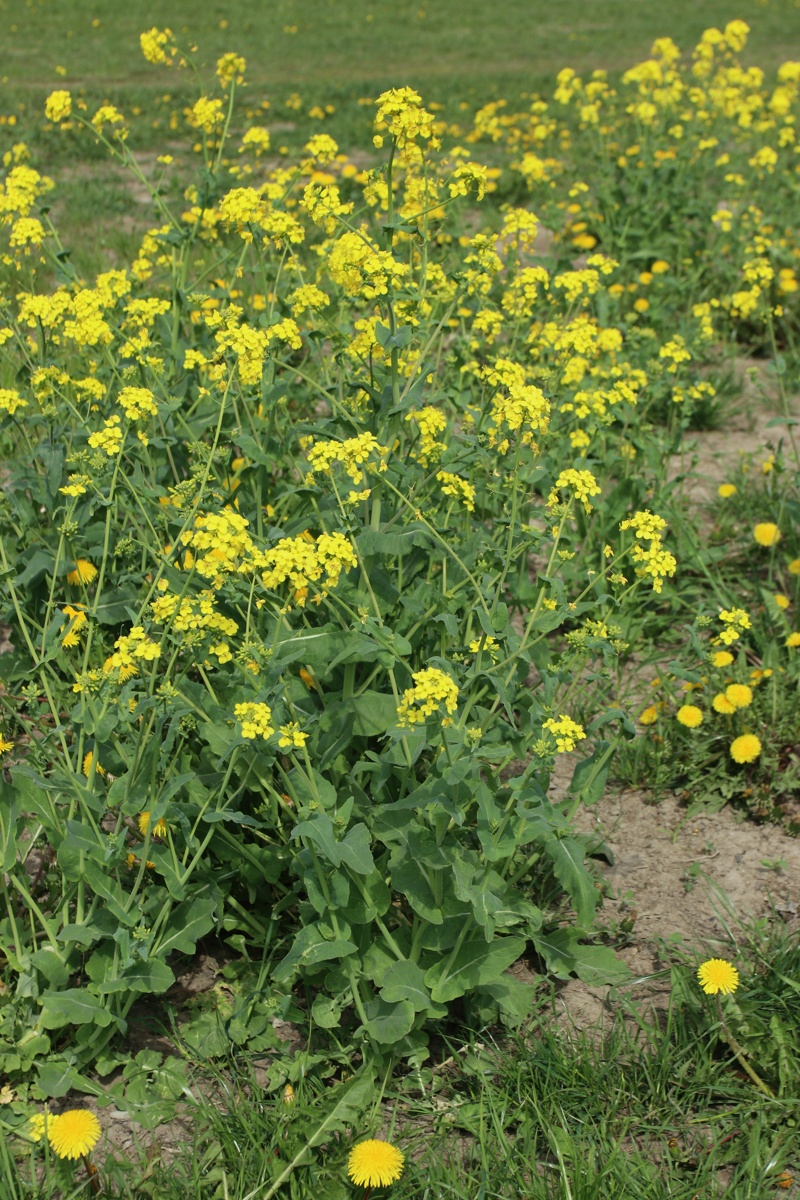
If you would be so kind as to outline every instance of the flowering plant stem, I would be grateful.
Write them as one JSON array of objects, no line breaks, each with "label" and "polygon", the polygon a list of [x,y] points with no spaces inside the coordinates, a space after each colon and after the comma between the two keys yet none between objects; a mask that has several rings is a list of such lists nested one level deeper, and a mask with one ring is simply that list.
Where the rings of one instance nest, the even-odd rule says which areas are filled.
[{"label": "flowering plant stem", "polygon": [[724,1016],[720,997],[717,993],[716,1002],[718,1015],[728,1043],[739,1063],[751,1079],[765,1096],[771,1099],[776,1099],[775,1094],[750,1065],[743,1049],[731,1033]]}]

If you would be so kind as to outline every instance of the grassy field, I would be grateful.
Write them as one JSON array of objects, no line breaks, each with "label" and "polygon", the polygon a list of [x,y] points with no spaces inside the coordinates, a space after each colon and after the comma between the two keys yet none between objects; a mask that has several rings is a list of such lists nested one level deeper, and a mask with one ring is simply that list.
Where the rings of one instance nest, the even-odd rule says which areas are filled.
[{"label": "grassy field", "polygon": [[155,24],[170,25],[178,36],[195,39],[209,62],[231,47],[246,54],[251,87],[303,86],[311,97],[331,87],[349,90],[362,83],[373,88],[408,83],[430,87],[441,102],[457,82],[460,92],[500,81],[527,86],[568,64],[582,71],[600,68],[619,71],[645,56],[654,38],[669,33],[684,47],[692,46],[705,27],[741,17],[753,27],[746,58],[768,68],[800,55],[800,7],[791,0],[675,0],[668,6],[641,0],[505,0],[497,6],[478,0],[265,0],[255,4],[241,0],[215,0],[200,7],[189,0],[170,0],[166,4],[143,0],[109,6],[77,0],[30,0],[22,13],[14,0],[3,0],[4,46],[2,82],[12,96],[40,93],[58,81],[57,68],[65,68],[64,85],[120,90],[139,87],[157,89],[167,85],[168,73],[153,70],[135,51],[139,33]]}]

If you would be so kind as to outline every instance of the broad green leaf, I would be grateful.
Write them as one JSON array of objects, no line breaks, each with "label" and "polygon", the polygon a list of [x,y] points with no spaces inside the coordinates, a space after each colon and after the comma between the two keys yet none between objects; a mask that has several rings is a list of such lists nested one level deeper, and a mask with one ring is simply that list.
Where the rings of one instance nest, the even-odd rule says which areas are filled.
[{"label": "broad green leaf", "polygon": [[341,860],[340,845],[336,839],[332,818],[326,813],[317,811],[313,813],[312,817],[298,824],[292,831],[292,837],[302,838],[313,843],[317,851],[328,862],[334,866],[339,867]]},{"label": "broad green leaf", "polygon": [[436,903],[432,890],[421,868],[415,861],[409,859],[396,868],[392,869],[391,885],[394,891],[404,895],[413,909],[427,921],[435,925],[441,925],[443,918],[442,910]]},{"label": "broad green leaf", "polygon": [[321,994],[317,994],[313,1003],[311,1013],[312,1019],[317,1026],[325,1029],[338,1028],[341,1021],[341,1007],[332,999]]},{"label": "broad green leaf", "polygon": [[365,530],[357,535],[357,546],[362,555],[366,557],[377,554],[396,556],[408,553],[416,546],[425,546],[431,542],[432,536],[425,526],[418,523],[412,523],[402,529],[389,532]]},{"label": "broad green leaf", "polygon": [[340,857],[342,862],[348,866],[359,875],[367,876],[371,874],[375,866],[370,847],[370,837],[366,825],[359,823],[349,829],[345,838],[340,844]]},{"label": "broad green leaf", "polygon": [[57,1099],[62,1097],[72,1090],[76,1090],[93,1095],[102,1095],[102,1089],[82,1075],[75,1067],[61,1060],[38,1064],[36,1082],[38,1087],[49,1097]]},{"label": "broad green leaf", "polygon": [[391,1004],[379,997],[365,1005],[366,1020],[364,1026],[370,1037],[381,1044],[394,1045],[413,1028],[415,1017],[414,1005],[408,999]]},{"label": "broad green leaf", "polygon": [[166,991],[175,981],[175,974],[166,963],[158,959],[138,962],[124,971],[122,975],[114,979],[95,980],[91,986],[93,991],[98,994],[106,994],[129,991],[160,994]]},{"label": "broad green leaf", "polygon": [[72,988],[56,992],[48,991],[42,994],[43,1007],[39,1019],[39,1027],[46,1029],[57,1029],[67,1025],[81,1025],[91,1023],[100,1027],[107,1027],[112,1021],[112,1016],[97,997],[84,989]]},{"label": "broad green leaf", "polygon": [[409,960],[395,961],[383,975],[383,986],[381,990],[381,998],[388,1003],[407,1001],[411,1003],[416,1012],[428,1012],[432,1015],[442,1015],[446,1010],[438,1010],[433,1004],[429,991],[424,982],[425,973],[419,965]]},{"label": "broad green leaf", "polygon": [[340,959],[354,953],[357,948],[354,943],[344,939],[333,939],[325,935],[317,923],[303,927],[295,938],[290,950],[273,971],[273,979],[278,983],[290,978],[299,968],[324,961]]},{"label": "broad green leaf", "polygon": [[554,872],[571,899],[580,923],[584,928],[590,928],[599,897],[599,893],[590,874],[584,865],[585,852],[582,846],[571,837],[559,838],[552,837],[545,840],[544,849],[553,864]]},{"label": "broad green leaf", "polygon": [[569,792],[573,795],[579,796],[582,803],[586,805],[593,805],[600,800],[604,792],[612,757],[608,752],[610,743],[600,742],[590,758],[579,761],[575,768],[569,788]]},{"label": "broad green leaf", "polygon": [[559,979],[566,979],[574,975],[587,984],[598,986],[622,983],[630,977],[629,969],[614,953],[610,948],[580,944],[581,931],[573,929],[558,929],[546,935],[534,935],[532,940],[538,953],[543,956],[550,971]]},{"label": "broad green leaf", "polygon": [[215,925],[214,913],[218,902],[208,898],[196,898],[180,904],[171,913],[164,932],[154,951],[161,958],[165,958],[174,951],[190,954],[194,953],[197,940],[210,931]]},{"label": "broad green leaf", "polygon": [[354,712],[353,732],[360,736],[380,736],[397,725],[397,706],[393,695],[370,690],[347,701],[347,707]]},{"label": "broad green leaf", "polygon": [[489,994],[499,1005],[504,1023],[512,1028],[518,1026],[530,1016],[537,992],[537,984],[524,982],[505,972],[496,982],[481,986],[479,992]]},{"label": "broad green leaf", "polygon": [[507,968],[520,958],[526,947],[526,939],[518,937],[502,937],[488,944],[484,940],[468,942],[460,947],[452,963],[449,955],[426,971],[425,982],[430,989],[432,999],[438,1003],[445,1003],[458,997],[479,986],[496,982]]}]

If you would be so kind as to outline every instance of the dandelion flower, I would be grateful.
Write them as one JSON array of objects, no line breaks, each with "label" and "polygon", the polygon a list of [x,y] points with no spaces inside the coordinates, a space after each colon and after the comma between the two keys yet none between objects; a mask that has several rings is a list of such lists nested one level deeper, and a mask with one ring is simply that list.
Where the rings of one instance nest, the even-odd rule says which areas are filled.
[{"label": "dandelion flower", "polygon": [[730,753],[735,762],[742,764],[753,762],[761,753],[761,743],[757,736],[750,734],[745,734],[736,738],[730,746]]},{"label": "dandelion flower", "polygon": [[713,698],[712,705],[713,709],[718,713],[726,715],[730,715],[736,711],[736,706],[729,701],[725,693],[719,693]]},{"label": "dandelion flower", "polygon": [[650,705],[642,711],[639,717],[639,722],[641,725],[648,726],[656,722],[658,717],[658,714],[656,706]]},{"label": "dandelion flower", "polygon": [[67,1111],[49,1120],[47,1131],[48,1139],[53,1150],[60,1158],[75,1159],[88,1155],[99,1139],[101,1132],[100,1124],[94,1113],[86,1109],[76,1109]]},{"label": "dandelion flower", "polygon": [[737,989],[739,982],[738,972],[732,964],[723,959],[713,959],[703,962],[696,973],[701,986],[706,994],[713,995],[719,993],[726,995],[731,994]]},{"label": "dandelion flower", "polygon": [[396,1181],[402,1173],[404,1162],[404,1156],[393,1144],[382,1140],[370,1139],[359,1144],[351,1151],[348,1160],[348,1174],[353,1183],[360,1187],[386,1186]]},{"label": "dandelion flower", "polygon": [[781,536],[781,532],[777,525],[771,522],[757,523],[753,531],[753,535],[757,543],[763,547],[770,547],[776,544]]},{"label": "dandelion flower", "polygon": [[800,558],[796,558],[789,563],[787,568],[790,574],[795,575],[800,575]]},{"label": "dandelion flower", "polygon": [[790,601],[789,597],[782,593],[775,593],[773,597],[776,605],[779,609],[784,611],[789,608],[791,602]]},{"label": "dandelion flower", "polygon": [[727,499],[733,496],[738,491],[735,485],[727,483],[723,483],[718,488],[718,494],[722,499]]},{"label": "dandelion flower", "polygon": [[[147,834],[150,823],[150,812],[147,810],[139,814],[138,821],[139,830],[143,838]],[[167,825],[163,817],[156,822],[151,831],[151,836],[156,837],[166,837],[167,833]]]},{"label": "dandelion flower", "polygon": [[701,709],[694,705],[684,705],[676,712],[676,719],[684,726],[691,729],[698,727],[703,722],[703,714]]},{"label": "dandelion flower", "polygon": [[792,632],[786,640],[786,646],[790,648],[795,648],[800,647],[800,632]]},{"label": "dandelion flower", "polygon": [[725,692],[725,696],[728,701],[735,709],[746,708],[752,703],[753,697],[752,689],[747,685],[734,683],[728,686]]},{"label": "dandelion flower", "polygon": [[713,655],[712,660],[712,664],[714,667],[721,668],[732,664],[734,660],[733,655],[728,651],[716,651]]},{"label": "dandelion flower", "polygon": [[91,561],[80,558],[76,560],[75,568],[67,574],[67,582],[71,585],[90,584],[98,574],[98,570]]}]

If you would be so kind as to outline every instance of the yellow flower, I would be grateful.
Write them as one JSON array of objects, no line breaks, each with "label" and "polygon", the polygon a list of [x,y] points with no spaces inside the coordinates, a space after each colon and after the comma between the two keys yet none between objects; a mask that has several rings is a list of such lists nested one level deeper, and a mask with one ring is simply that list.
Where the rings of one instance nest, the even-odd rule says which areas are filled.
[{"label": "yellow flower", "polygon": [[712,657],[712,664],[714,667],[721,668],[729,665],[733,663],[734,659],[733,655],[727,651],[716,651]]},{"label": "yellow flower", "polygon": [[793,632],[788,637],[785,644],[789,648],[795,648],[800,647],[800,632]]},{"label": "yellow flower", "polygon": [[86,1109],[74,1109],[65,1112],[58,1116],[49,1119],[47,1131],[48,1139],[53,1150],[60,1158],[75,1159],[88,1155],[99,1139],[101,1131],[99,1122],[95,1114]]},{"label": "yellow flower", "polygon": [[773,598],[778,608],[785,611],[790,605],[790,599],[784,593],[776,593]]},{"label": "yellow flower", "polygon": [[27,1137],[33,1142],[38,1143],[42,1138],[46,1132],[47,1120],[47,1115],[40,1113],[36,1113],[30,1116],[27,1133]]},{"label": "yellow flower", "polygon": [[97,569],[91,561],[80,558],[76,560],[75,567],[72,571],[67,574],[67,582],[71,585],[88,584],[92,582],[98,573]]},{"label": "yellow flower", "polygon": [[656,275],[665,273],[670,270],[670,264],[664,260],[656,260],[651,267],[651,272]]},{"label": "yellow flower", "polygon": [[[147,810],[139,814],[138,821],[139,830],[142,836],[146,836],[150,825],[150,812]],[[166,837],[167,833],[167,824],[162,816],[155,824],[151,832],[151,837]]]},{"label": "yellow flower", "polygon": [[712,706],[716,712],[725,715],[730,715],[736,711],[736,706],[729,701],[724,693],[718,693],[713,699]]},{"label": "yellow flower", "polygon": [[735,762],[742,764],[753,762],[761,753],[761,743],[757,736],[750,734],[745,734],[736,738],[730,747],[730,753]]},{"label": "yellow flower", "polygon": [[736,709],[748,707],[752,703],[753,695],[752,690],[748,685],[740,684],[731,684],[726,689],[725,696],[729,703]]},{"label": "yellow flower", "polygon": [[69,91],[63,90],[56,90],[49,95],[45,104],[45,115],[47,119],[55,123],[68,119],[71,114],[72,108],[72,100]]},{"label": "yellow flower", "polygon": [[422,724],[439,709],[442,703],[450,717],[457,709],[459,690],[457,684],[442,670],[435,668],[428,668],[413,674],[414,687],[405,690],[400,704],[397,710],[398,724],[403,727],[408,727],[418,724]]},{"label": "yellow flower", "polygon": [[732,964],[723,959],[710,959],[701,964],[696,975],[704,992],[710,995],[721,993],[725,995],[731,994],[738,988],[739,982],[738,972]]},{"label": "yellow flower", "polygon": [[641,725],[648,726],[653,724],[657,721],[658,715],[656,706],[650,705],[642,711],[638,718]]},{"label": "yellow flower", "polygon": [[694,705],[684,705],[676,712],[676,719],[683,725],[691,729],[698,727],[703,722],[703,714],[700,708]]},{"label": "yellow flower", "polygon": [[[92,749],[85,754],[83,762],[82,769],[84,776],[88,779],[90,774],[94,757]],[[96,775],[105,776],[107,771],[98,761],[95,768]]]},{"label": "yellow flower", "polygon": [[800,575],[800,558],[796,558],[789,563],[787,568],[790,574],[795,575]]},{"label": "yellow flower", "polygon": [[723,483],[718,488],[718,494],[721,498],[726,499],[731,497],[738,491],[735,485],[727,483]]},{"label": "yellow flower", "polygon": [[354,1147],[348,1158],[348,1174],[355,1186],[368,1188],[386,1186],[396,1181],[402,1173],[404,1162],[404,1156],[393,1144],[382,1140],[370,1139]]},{"label": "yellow flower", "polygon": [[555,738],[558,753],[570,752],[575,749],[578,741],[585,739],[586,735],[581,725],[575,722],[567,715],[561,714],[559,719],[550,718],[543,723],[543,728],[548,729]]},{"label": "yellow flower", "polygon": [[281,726],[279,731],[281,735],[278,743],[281,748],[302,748],[305,744],[308,738],[309,734],[300,731],[299,726],[296,722],[290,722]]},{"label": "yellow flower", "polygon": [[770,547],[776,544],[781,536],[781,532],[776,524],[769,522],[759,523],[754,527],[753,535],[757,543],[763,547]]},{"label": "yellow flower", "polygon": [[274,729],[271,724],[272,714],[270,707],[266,703],[252,702],[243,702],[234,706],[234,715],[242,724],[242,737],[251,740],[260,736],[266,741],[273,735]]}]

